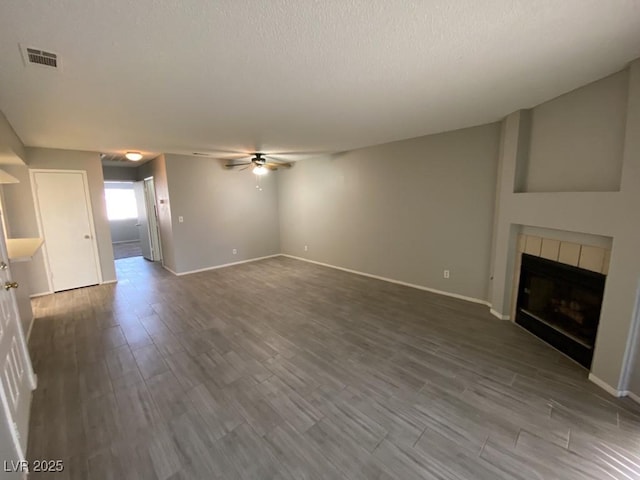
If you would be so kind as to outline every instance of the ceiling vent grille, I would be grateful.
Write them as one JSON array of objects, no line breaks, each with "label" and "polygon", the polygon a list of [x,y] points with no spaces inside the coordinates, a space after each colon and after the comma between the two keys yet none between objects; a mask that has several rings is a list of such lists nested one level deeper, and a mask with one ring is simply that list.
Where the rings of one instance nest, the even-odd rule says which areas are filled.
[{"label": "ceiling vent grille", "polygon": [[58,55],[49,51],[28,47],[21,46],[24,60],[26,65],[36,65],[45,67],[58,69],[60,67],[59,62]]},{"label": "ceiling vent grille", "polygon": [[101,160],[105,162],[122,162],[131,163],[124,155],[120,154],[105,153],[101,153],[100,156]]}]

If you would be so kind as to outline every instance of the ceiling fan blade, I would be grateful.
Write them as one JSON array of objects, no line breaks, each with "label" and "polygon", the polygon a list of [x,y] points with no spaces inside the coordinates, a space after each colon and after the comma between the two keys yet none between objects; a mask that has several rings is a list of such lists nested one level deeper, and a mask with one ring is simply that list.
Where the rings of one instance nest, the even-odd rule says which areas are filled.
[{"label": "ceiling fan blade", "polygon": [[205,150],[196,151],[192,152],[192,155],[197,156],[215,158],[222,156],[248,156],[249,154],[244,151],[240,150],[231,150],[215,149],[211,150],[203,149]]},{"label": "ceiling fan blade", "polygon": [[265,155],[267,156],[280,161],[289,162],[303,160],[310,158],[319,156],[328,153],[326,152],[289,152],[276,152]]},{"label": "ceiling fan blade", "polygon": [[242,171],[247,169],[251,167],[252,164],[251,163],[247,164],[244,168],[242,168],[238,171]]},{"label": "ceiling fan blade", "polygon": [[265,165],[270,168],[276,169],[281,167],[284,168],[291,168],[292,164],[283,162],[282,163],[276,162],[267,162]]},{"label": "ceiling fan blade", "polygon": [[280,155],[287,156],[291,155],[292,156],[303,156],[320,155],[330,153],[326,150],[310,151],[297,151],[287,150],[289,151],[282,150],[278,151],[272,150],[270,154],[278,156]]},{"label": "ceiling fan blade", "polygon": [[273,171],[277,170],[280,165],[276,165],[271,163],[265,163],[264,166],[266,168]]},{"label": "ceiling fan blade", "polygon": [[225,165],[225,168],[232,168],[247,165],[251,165],[252,162],[245,162],[241,163],[229,163]]}]

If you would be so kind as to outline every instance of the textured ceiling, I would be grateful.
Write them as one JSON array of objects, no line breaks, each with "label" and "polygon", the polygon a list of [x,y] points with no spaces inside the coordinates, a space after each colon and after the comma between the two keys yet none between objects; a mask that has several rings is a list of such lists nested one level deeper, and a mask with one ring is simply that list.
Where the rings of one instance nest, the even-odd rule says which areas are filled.
[{"label": "textured ceiling", "polygon": [[[493,121],[518,108],[528,107],[619,70],[640,54],[640,0],[405,0],[238,0],[169,2],[164,0],[0,0],[0,107],[26,145],[114,152],[132,149],[153,152],[192,153],[218,150],[309,151],[338,151]],[[58,53],[62,66],[60,72],[23,64],[18,43]]]}]

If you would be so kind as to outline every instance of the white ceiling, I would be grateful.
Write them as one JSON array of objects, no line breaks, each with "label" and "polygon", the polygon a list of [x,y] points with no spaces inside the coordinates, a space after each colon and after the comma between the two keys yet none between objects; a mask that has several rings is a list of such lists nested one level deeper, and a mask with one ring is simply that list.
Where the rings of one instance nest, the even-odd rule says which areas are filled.
[{"label": "white ceiling", "polygon": [[[640,0],[325,0],[238,0],[169,2],[164,0],[0,0],[0,107],[26,145],[114,152],[130,150],[185,153],[219,150],[308,151],[338,151],[493,121],[519,108],[532,106],[616,71],[640,55]],[[23,65],[18,43],[58,53],[62,64],[61,72]]]}]

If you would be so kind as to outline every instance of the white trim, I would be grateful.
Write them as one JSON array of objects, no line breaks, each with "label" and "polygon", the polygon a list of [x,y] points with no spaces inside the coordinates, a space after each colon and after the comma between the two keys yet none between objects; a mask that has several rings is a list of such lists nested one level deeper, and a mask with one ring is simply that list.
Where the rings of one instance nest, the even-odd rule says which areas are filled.
[{"label": "white trim", "polygon": [[635,393],[628,391],[627,394],[628,397],[632,400],[637,403],[640,403],[640,396],[635,394]]},{"label": "white trim", "polygon": [[176,276],[180,276],[203,272],[232,266],[242,264],[253,262],[276,257],[283,255],[281,254],[272,254],[274,255],[263,256],[235,262],[213,266],[200,269],[183,272],[177,273],[166,267],[165,268]]},{"label": "white trim", "polygon": [[492,308],[490,308],[490,313],[497,318],[501,320],[510,320],[510,316],[508,315],[504,315],[497,311]]},{"label": "white trim", "polygon": [[112,241],[112,244],[119,244],[132,243],[136,243],[140,241],[141,240],[127,240],[123,241]]},{"label": "white trim", "polygon": [[359,271],[345,268],[308,259],[286,254],[279,254],[282,256],[315,264],[343,271],[376,279],[429,292],[480,304],[491,307],[491,305],[488,301],[472,297],[461,295],[456,293],[448,292],[410,283]]},{"label": "white trim", "polygon": [[[36,173],[71,173],[80,174],[82,178],[86,205],[87,210],[95,264],[98,277],[98,283],[101,284],[103,280],[102,269],[97,241],[97,237],[94,219],[91,195],[88,183],[87,170],[47,169],[40,169],[29,169],[30,180],[39,235],[43,239],[45,238],[43,230],[38,198],[37,185],[35,178]],[[54,291],[49,262],[48,252],[46,246],[46,238],[42,247],[42,249],[49,290]]]},{"label": "white trim", "polygon": [[101,285],[110,284],[114,284],[118,282],[118,280],[116,279],[112,280],[109,280],[101,282]]},{"label": "white trim", "polygon": [[143,180],[143,189],[147,220],[148,232],[149,236],[152,261],[157,261],[162,260],[162,251],[156,205],[155,184],[153,177],[150,177]]},{"label": "white trim", "polygon": [[35,318],[32,314],[32,316],[27,333],[26,334],[26,340],[28,344],[28,342],[35,322]]},{"label": "white trim", "polygon": [[599,378],[594,375],[593,373],[589,373],[588,378],[591,382],[595,384],[604,390],[608,393],[616,397],[622,397],[626,396],[630,393],[625,390],[618,390],[608,384]]},{"label": "white trim", "polygon": [[43,296],[50,295],[54,293],[53,291],[44,291],[46,292],[41,292],[33,294],[30,294],[30,298],[35,298]]},{"label": "white trim", "polygon": [[166,270],[173,274],[173,275],[178,276],[178,273],[171,269],[162,262],[162,267]]}]

